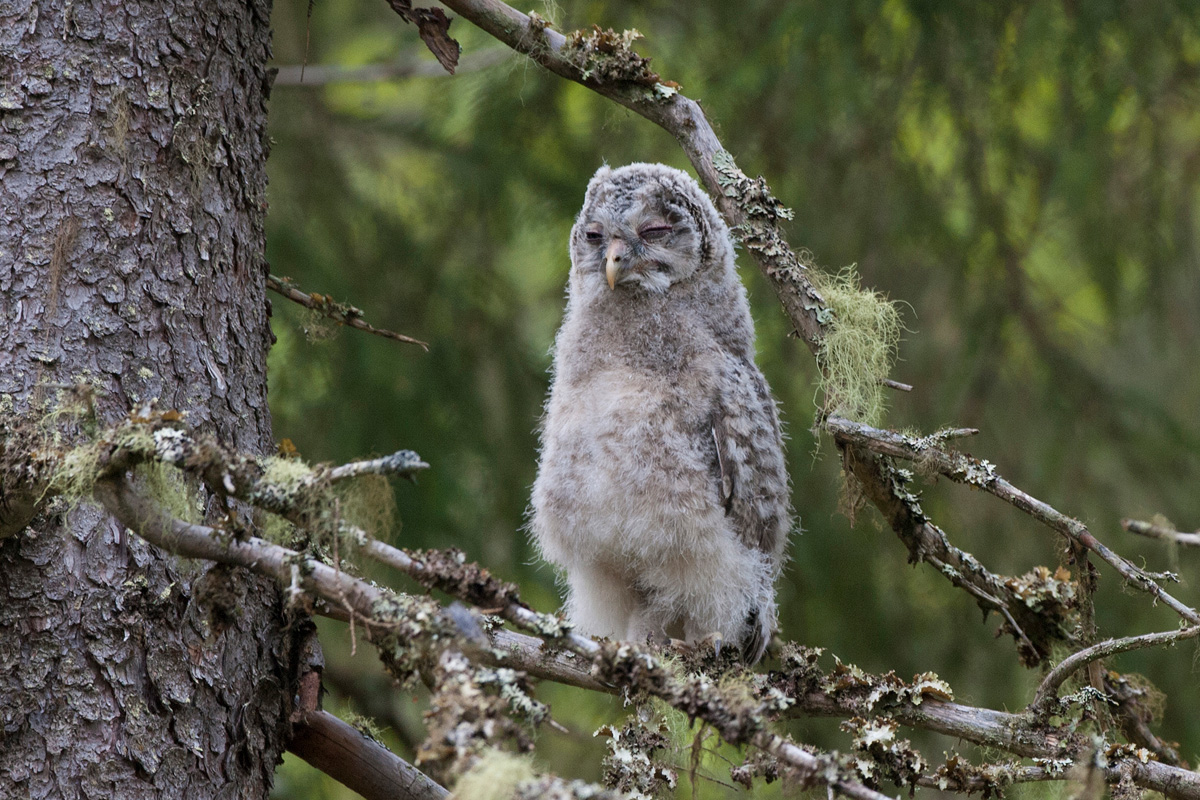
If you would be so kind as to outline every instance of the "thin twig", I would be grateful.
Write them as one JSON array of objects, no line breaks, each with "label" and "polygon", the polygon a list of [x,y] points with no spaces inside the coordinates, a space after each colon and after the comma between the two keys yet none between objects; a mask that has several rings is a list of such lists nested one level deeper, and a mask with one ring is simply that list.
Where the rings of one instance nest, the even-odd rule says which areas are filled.
[{"label": "thin twig", "polygon": [[1200,530],[1191,533],[1181,532],[1169,526],[1131,519],[1122,519],[1121,524],[1122,528],[1128,532],[1152,538],[1160,538],[1176,544],[1188,546],[1200,546]]},{"label": "thin twig", "polygon": [[[279,67],[273,86],[280,87],[316,88],[330,84],[379,82],[421,77],[444,77],[448,75],[444,67],[434,61],[416,60],[410,58],[389,63],[358,66],[332,65],[284,65]],[[511,50],[502,48],[494,48],[465,56],[456,68],[455,74],[460,75],[465,72],[480,71],[501,63],[512,56]]]},{"label": "thin twig", "polygon": [[903,383],[890,379],[882,379],[882,384],[887,387],[898,391],[907,392],[912,392],[914,388],[912,385]]},{"label": "thin twig", "polygon": [[1050,671],[1039,686],[1030,705],[1031,709],[1040,709],[1044,707],[1057,690],[1075,671],[1100,659],[1128,651],[1164,645],[1169,645],[1200,635],[1200,625],[1176,630],[1115,639],[1109,639],[1077,652],[1066,658]]},{"label": "thin twig", "polygon": [[302,291],[289,279],[269,275],[267,279],[267,287],[286,298],[337,322],[369,333],[394,340],[417,345],[428,351],[429,347],[427,343],[400,333],[374,327],[361,319],[363,311],[352,305],[339,303],[328,295],[306,293]]}]

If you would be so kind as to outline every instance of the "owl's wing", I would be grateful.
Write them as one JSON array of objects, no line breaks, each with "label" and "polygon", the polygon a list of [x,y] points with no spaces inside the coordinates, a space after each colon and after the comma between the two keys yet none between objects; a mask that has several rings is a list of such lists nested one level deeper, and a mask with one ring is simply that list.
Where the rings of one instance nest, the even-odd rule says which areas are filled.
[{"label": "owl's wing", "polygon": [[715,448],[714,470],[717,476],[720,500],[744,545],[777,557],[784,543],[790,523],[788,516],[788,482],[783,454],[782,435],[774,402],[763,377],[755,365],[744,358],[729,355],[726,359],[724,380],[711,417],[711,430]]}]

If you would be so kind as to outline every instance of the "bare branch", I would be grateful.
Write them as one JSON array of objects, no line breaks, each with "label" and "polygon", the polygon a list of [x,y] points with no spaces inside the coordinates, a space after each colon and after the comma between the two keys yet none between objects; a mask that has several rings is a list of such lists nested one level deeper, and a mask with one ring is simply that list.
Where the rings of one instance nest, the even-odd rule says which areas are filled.
[{"label": "bare branch", "polygon": [[400,450],[388,456],[369,460],[352,462],[330,469],[327,476],[331,483],[370,474],[377,475],[399,475],[411,479],[416,472],[429,468],[429,464],[425,462],[412,450]]},{"label": "bare branch", "polygon": [[889,388],[907,393],[912,392],[914,387],[912,385],[903,383],[890,379],[885,379],[881,382]]},{"label": "bare branch", "polygon": [[1077,670],[1099,659],[1129,651],[1162,645],[1170,645],[1200,635],[1200,625],[1172,631],[1148,634],[1137,636],[1106,640],[1071,655],[1058,664],[1043,680],[1036,692],[1030,708],[1037,709],[1043,708],[1062,684]]},{"label": "bare branch", "polygon": [[1128,519],[1122,519],[1121,524],[1122,528],[1129,532],[1151,538],[1160,538],[1176,544],[1191,546],[1200,546],[1200,531],[1189,533],[1179,531],[1169,526],[1143,521]]},{"label": "bare branch", "polygon": [[397,756],[381,744],[329,713],[322,711],[312,711],[305,714],[293,733],[288,749],[319,770],[329,775],[368,800],[439,800],[448,796],[447,790],[426,776],[415,767]]},{"label": "bare branch", "polygon": [[337,302],[331,296],[303,292],[288,278],[279,278],[270,274],[267,279],[267,287],[286,298],[337,322],[366,332],[394,340],[417,345],[428,351],[428,344],[414,338],[385,329],[376,328],[362,320],[363,311],[352,305]]}]

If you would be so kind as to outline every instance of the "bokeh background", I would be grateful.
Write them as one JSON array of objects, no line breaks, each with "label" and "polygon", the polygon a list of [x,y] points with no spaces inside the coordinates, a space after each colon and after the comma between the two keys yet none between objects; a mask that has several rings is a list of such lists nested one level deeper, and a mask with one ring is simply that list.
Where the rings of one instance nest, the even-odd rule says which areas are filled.
[{"label": "bokeh background", "polygon": [[[947,425],[981,428],[963,447],[992,461],[1014,483],[1088,524],[1099,538],[1147,568],[1179,570],[1178,596],[1195,606],[1199,556],[1123,533],[1119,519],[1164,514],[1185,530],[1200,526],[1200,6],[1189,0],[944,3],[921,0],[614,2],[533,4],[563,32],[590,25],[641,30],[654,69],[702,103],[726,146],[749,175],[762,174],[795,214],[788,237],[828,270],[855,264],[865,284],[902,303],[907,330],[893,377],[917,388],[894,396],[886,425],[927,431]],[[465,50],[459,75],[440,75],[417,35],[382,0],[278,1],[273,16],[277,65],[385,66],[418,75],[378,80],[277,85],[272,96],[268,255],[274,273],[360,306],[370,322],[429,341],[429,352],[323,323],[276,296],[270,386],[277,438],[289,437],[309,461],[337,461],[413,447],[433,466],[415,485],[397,483],[394,542],[407,547],[456,547],[522,587],[525,599],[545,611],[558,607],[554,575],[538,562],[521,529],[536,464],[536,431],[568,267],[567,235],[590,175],[602,162],[657,161],[688,168],[673,139],[647,121],[514,55],[463,20],[450,28]],[[1039,679],[1019,666],[1011,639],[992,636],[999,622],[926,566],[908,566],[902,544],[867,510],[853,527],[837,510],[840,481],[836,450],[811,434],[816,386],[813,360],[794,338],[765,280],[744,256],[740,268],[752,296],[761,363],[786,419],[795,505],[804,523],[780,588],[783,634],[872,671],[938,672],[962,700],[1017,711]],[[1060,542],[1049,530],[989,496],[946,483],[924,485],[923,507],[957,544],[1003,575],[1063,563]],[[425,697],[392,691],[365,643],[355,651],[346,628],[330,625],[324,633],[333,711],[374,714],[390,747],[412,759]],[[604,745],[591,732],[624,713],[613,699],[546,684],[541,694],[570,733],[541,732],[537,763],[568,777],[597,778]],[[1119,656],[1109,666],[1144,675],[1169,697],[1159,729],[1194,764],[1200,760],[1200,695],[1194,646]],[[1102,567],[1097,619],[1105,637],[1172,629],[1177,620]],[[279,773],[277,797],[355,797],[290,757]],[[804,742],[846,750],[835,720],[804,720],[788,726]],[[733,796],[720,752],[707,758],[700,796]],[[920,733],[913,738],[935,762],[957,743]]]}]

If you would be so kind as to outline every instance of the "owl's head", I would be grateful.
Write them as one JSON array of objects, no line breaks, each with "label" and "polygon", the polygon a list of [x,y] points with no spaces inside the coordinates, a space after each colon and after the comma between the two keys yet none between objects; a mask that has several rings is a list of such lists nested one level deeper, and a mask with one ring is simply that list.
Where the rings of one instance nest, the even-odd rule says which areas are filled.
[{"label": "owl's head", "polygon": [[725,269],[731,255],[728,230],[708,197],[687,173],[659,164],[634,163],[620,168],[600,167],[588,185],[584,204],[572,230],[570,246],[573,268],[580,280],[615,291],[665,292],[669,287],[706,271]]}]

